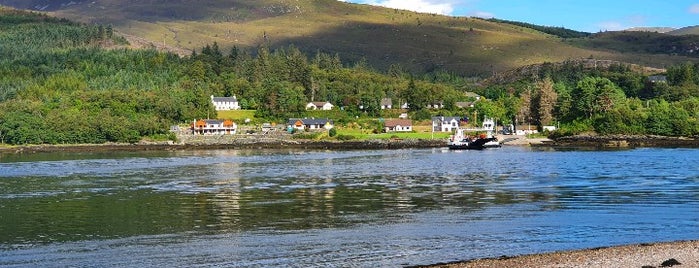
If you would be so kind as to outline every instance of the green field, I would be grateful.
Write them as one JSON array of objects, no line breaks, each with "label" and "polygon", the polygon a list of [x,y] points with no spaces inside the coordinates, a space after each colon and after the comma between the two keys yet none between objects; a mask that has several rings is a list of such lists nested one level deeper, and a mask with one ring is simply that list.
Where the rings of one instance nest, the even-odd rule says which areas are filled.
[{"label": "green field", "polygon": [[217,118],[220,119],[230,119],[236,122],[241,122],[245,120],[245,119],[249,119],[254,120],[255,110],[232,110],[228,111],[217,111]]}]

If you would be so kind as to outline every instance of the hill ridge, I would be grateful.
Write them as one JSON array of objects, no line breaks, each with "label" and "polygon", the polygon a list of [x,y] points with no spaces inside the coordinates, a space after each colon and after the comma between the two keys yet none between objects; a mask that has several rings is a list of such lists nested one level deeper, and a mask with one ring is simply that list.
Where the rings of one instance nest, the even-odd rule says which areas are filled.
[{"label": "hill ridge", "polygon": [[507,23],[476,18],[445,16],[348,3],[332,0],[238,0],[234,1],[202,0],[195,7],[183,0],[170,1],[102,0],[85,1],[49,0],[0,0],[0,4],[11,5],[18,7],[52,9],[51,14],[88,23],[110,24],[119,32],[128,36],[139,37],[138,43],[172,49],[181,55],[215,42],[225,51],[234,46],[252,51],[265,42],[274,47],[282,47],[292,44],[310,56],[319,51],[339,54],[345,63],[365,61],[378,70],[386,70],[396,64],[415,74],[441,70],[468,76],[487,77],[493,73],[544,62],[556,62],[589,57],[660,67],[692,59],[681,56],[666,57],[666,55],[620,51],[604,47],[604,42],[578,42],[573,38],[560,38],[535,29],[517,26]]}]

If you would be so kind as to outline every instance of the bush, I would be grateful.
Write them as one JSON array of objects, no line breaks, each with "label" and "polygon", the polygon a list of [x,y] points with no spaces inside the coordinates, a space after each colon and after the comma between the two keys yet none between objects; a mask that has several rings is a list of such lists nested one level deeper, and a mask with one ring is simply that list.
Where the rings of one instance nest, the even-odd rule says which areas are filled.
[{"label": "bush", "polygon": [[342,135],[338,135],[337,134],[336,139],[341,141],[354,140],[355,138],[355,137],[351,135],[347,135],[341,134]]},{"label": "bush", "polygon": [[328,135],[331,137],[335,137],[337,134],[337,130],[335,128],[331,128],[329,131]]}]

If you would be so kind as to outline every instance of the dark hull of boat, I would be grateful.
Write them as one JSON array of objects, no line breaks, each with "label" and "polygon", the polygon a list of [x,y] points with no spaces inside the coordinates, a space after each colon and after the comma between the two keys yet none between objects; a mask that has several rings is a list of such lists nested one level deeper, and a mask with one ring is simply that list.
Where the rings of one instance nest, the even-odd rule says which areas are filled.
[{"label": "dark hull of boat", "polygon": [[459,144],[457,145],[453,144],[449,144],[448,147],[451,150],[482,150],[486,148],[493,147],[491,146],[485,146],[486,143],[497,140],[496,138],[487,138],[483,139],[478,139],[474,141],[467,144]]}]

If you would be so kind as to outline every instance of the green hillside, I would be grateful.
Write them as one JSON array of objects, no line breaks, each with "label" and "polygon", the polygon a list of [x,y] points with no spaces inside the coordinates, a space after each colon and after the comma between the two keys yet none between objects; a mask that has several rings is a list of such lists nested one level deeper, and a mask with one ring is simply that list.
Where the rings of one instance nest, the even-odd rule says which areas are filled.
[{"label": "green hillside", "polygon": [[0,3],[25,8],[51,10],[55,15],[90,23],[110,24],[121,33],[145,38],[157,46],[167,46],[191,50],[216,42],[225,50],[233,46],[252,50],[266,41],[273,47],[284,47],[292,43],[308,55],[321,51],[341,55],[345,62],[355,62],[365,59],[370,66],[384,71],[395,63],[412,72],[427,72],[435,70],[446,70],[463,75],[484,77],[499,72],[532,64],[590,57],[662,67],[689,59],[681,57],[668,57],[664,55],[650,55],[628,51],[623,52],[587,46],[578,46],[553,35],[543,33],[537,30],[510,24],[473,18],[441,16],[364,5],[350,4],[333,0],[237,0],[233,1],[203,0],[194,5],[189,1],[162,1],[110,0],[88,1],[48,0],[0,0]]},{"label": "green hillside", "polygon": [[615,51],[621,53],[630,53],[645,54],[668,57],[677,56],[682,56],[696,59],[699,55],[699,35],[672,35],[663,33],[651,32],[627,31],[620,31],[616,32],[605,32],[592,35],[589,38],[579,39],[572,41],[583,47],[595,49]]},{"label": "green hillside", "polygon": [[689,26],[691,27],[686,27],[675,30],[668,32],[668,34],[675,35],[699,35],[699,26]]}]

